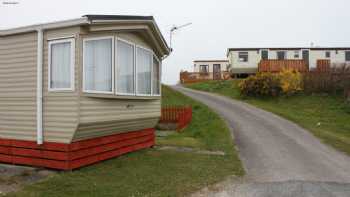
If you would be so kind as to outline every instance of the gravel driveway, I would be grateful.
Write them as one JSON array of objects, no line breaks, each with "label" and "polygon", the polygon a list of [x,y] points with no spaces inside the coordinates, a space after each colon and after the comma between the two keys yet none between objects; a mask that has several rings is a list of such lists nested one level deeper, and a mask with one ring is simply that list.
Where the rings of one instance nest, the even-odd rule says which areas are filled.
[{"label": "gravel driveway", "polygon": [[297,125],[276,115],[257,108],[248,104],[221,96],[204,92],[192,90],[178,86],[174,86],[173,88],[195,99],[204,103],[214,110],[226,120],[235,136],[235,142],[239,150],[240,157],[248,174],[240,181],[235,181],[223,184],[221,189],[213,191],[205,189],[192,196],[275,196],[281,197],[288,196],[313,196],[318,197],[329,196],[350,197],[350,157],[322,143],[309,132]]}]

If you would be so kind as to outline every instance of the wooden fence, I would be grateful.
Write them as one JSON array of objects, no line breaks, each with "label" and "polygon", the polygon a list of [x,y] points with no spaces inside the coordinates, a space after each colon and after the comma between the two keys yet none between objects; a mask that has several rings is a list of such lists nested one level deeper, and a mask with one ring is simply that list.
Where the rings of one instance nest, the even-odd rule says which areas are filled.
[{"label": "wooden fence", "polygon": [[331,63],[329,59],[318,59],[316,63],[316,70],[319,72],[329,72],[331,68]]},{"label": "wooden fence", "polygon": [[177,125],[177,131],[179,131],[185,127],[191,122],[192,118],[192,107],[190,106],[165,106],[167,107],[162,107],[161,112],[160,124],[161,123],[176,123]]},{"label": "wooden fence", "polygon": [[259,64],[258,65],[258,71],[261,72],[273,72],[273,73],[282,71],[284,69],[292,69],[301,72],[306,72],[308,71],[308,67],[304,60],[261,60]]}]

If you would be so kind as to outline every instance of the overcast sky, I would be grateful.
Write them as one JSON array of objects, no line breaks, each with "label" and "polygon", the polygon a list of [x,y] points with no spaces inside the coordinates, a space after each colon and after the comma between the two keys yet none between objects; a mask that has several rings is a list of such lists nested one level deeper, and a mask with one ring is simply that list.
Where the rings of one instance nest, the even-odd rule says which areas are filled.
[{"label": "overcast sky", "polygon": [[[77,18],[86,14],[104,14],[153,15],[157,22],[165,38],[169,40],[169,29],[174,25],[179,25],[192,22],[193,24],[176,32],[173,38],[173,53],[163,63],[163,82],[167,84],[175,84],[178,80],[180,69],[191,69],[192,61],[196,59],[221,59],[226,57],[226,51],[228,47],[276,47],[309,46],[312,41],[318,46],[350,46],[350,0],[203,0],[199,1],[181,0],[109,0],[97,0],[93,1],[85,0],[0,0],[0,29],[66,19]],[[5,2],[18,2],[18,4],[9,4]]]}]

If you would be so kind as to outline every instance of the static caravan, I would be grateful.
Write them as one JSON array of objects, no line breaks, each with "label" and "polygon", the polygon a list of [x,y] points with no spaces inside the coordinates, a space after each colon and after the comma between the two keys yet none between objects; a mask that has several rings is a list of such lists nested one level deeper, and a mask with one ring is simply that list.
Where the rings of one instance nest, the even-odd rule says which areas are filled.
[{"label": "static caravan", "polygon": [[227,57],[229,61],[231,68],[231,72],[238,75],[242,74],[247,75],[256,73],[258,69],[258,65],[261,60],[304,60],[309,67],[309,69],[316,69],[318,60],[325,60],[329,61],[331,65],[344,64],[350,64],[350,47],[300,47],[283,47],[281,48],[229,48],[227,51]]},{"label": "static caravan", "polygon": [[223,79],[224,77],[224,72],[228,71],[228,60],[194,60],[193,63],[193,72],[195,73],[206,74],[207,72],[208,76],[208,79]]},{"label": "static caravan", "polygon": [[228,67],[228,60],[194,60],[193,63],[193,72],[213,72],[217,71],[218,72],[222,72],[227,71]]},{"label": "static caravan", "polygon": [[161,78],[161,62],[171,52],[152,16],[98,15],[86,15],[78,19],[22,27],[0,31],[0,162],[45,167],[57,169],[74,169],[129,152],[153,146],[155,138],[154,128],[160,116],[161,96],[160,84]]}]

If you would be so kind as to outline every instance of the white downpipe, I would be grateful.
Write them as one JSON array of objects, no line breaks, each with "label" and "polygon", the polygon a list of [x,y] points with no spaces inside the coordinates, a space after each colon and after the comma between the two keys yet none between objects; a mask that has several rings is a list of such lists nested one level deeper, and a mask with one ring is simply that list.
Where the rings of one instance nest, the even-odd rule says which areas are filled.
[{"label": "white downpipe", "polygon": [[42,84],[43,72],[43,30],[40,26],[37,30],[38,35],[37,40],[37,99],[36,97],[37,105],[37,144],[41,145],[42,144],[43,144],[43,98],[43,88]]}]

